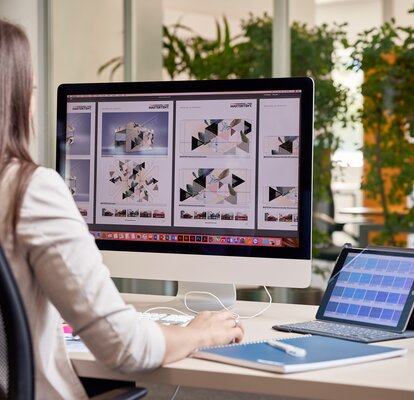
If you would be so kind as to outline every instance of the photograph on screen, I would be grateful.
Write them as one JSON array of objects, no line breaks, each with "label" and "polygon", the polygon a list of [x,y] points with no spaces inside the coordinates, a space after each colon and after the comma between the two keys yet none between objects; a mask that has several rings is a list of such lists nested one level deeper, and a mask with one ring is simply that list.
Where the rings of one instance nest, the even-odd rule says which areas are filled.
[{"label": "photograph on screen", "polygon": [[168,134],[169,112],[102,112],[101,129],[102,134],[101,139],[101,147],[102,157],[114,156],[125,155],[123,156],[142,155],[167,155],[168,151]]},{"label": "photograph on screen", "polygon": [[251,150],[251,138],[252,126],[251,121],[244,119],[206,119],[202,120],[185,120],[181,121],[180,153],[184,155],[191,154],[229,156],[245,156],[249,154]]},{"label": "photograph on screen", "polygon": [[84,159],[67,159],[66,174],[65,180],[70,191],[77,202],[89,202],[90,198],[90,160]]},{"label": "photograph on screen", "polygon": [[66,151],[67,155],[91,155],[91,113],[78,113],[73,112],[67,114],[66,137]]}]

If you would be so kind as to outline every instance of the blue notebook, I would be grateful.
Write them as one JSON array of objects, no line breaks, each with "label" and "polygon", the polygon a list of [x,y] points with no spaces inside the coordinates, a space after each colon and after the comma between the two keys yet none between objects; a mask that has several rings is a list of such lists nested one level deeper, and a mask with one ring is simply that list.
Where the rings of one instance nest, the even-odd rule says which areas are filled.
[{"label": "blue notebook", "polygon": [[201,349],[194,353],[192,357],[226,363],[246,367],[280,373],[289,373],[334,367],[377,360],[400,356],[406,353],[407,349],[372,345],[327,337],[305,335],[307,336],[280,339],[280,341],[306,350],[306,355],[301,357],[289,355],[284,351],[271,346],[265,341],[249,342]]}]

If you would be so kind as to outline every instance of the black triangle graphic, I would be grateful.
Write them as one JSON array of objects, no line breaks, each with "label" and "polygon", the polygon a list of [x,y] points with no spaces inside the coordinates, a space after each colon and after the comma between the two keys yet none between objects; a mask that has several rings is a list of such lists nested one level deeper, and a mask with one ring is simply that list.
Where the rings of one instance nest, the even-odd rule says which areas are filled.
[{"label": "black triangle graphic", "polygon": [[244,133],[247,134],[251,132],[251,130],[252,124],[249,122],[245,120],[244,123]]},{"label": "black triangle graphic", "polygon": [[269,187],[269,201],[272,201],[278,197],[279,197],[279,196],[278,192],[274,189],[275,188]]},{"label": "black triangle graphic", "polygon": [[238,186],[245,182],[246,181],[241,178],[233,174],[232,175],[232,186],[233,188]]},{"label": "black triangle graphic", "polygon": [[218,122],[215,122],[211,124],[205,128],[205,130],[213,133],[216,135],[218,134]]},{"label": "black triangle graphic", "polygon": [[191,194],[186,191],[182,189],[180,189],[180,201],[184,201],[192,196],[191,195]]},{"label": "black triangle graphic", "polygon": [[201,176],[197,178],[192,182],[196,183],[204,188],[206,187],[206,178],[205,176]]},{"label": "black triangle graphic", "polygon": [[279,146],[280,148],[285,150],[290,153],[292,153],[293,148],[293,144],[291,140],[287,141],[283,143]]},{"label": "black triangle graphic", "polygon": [[191,150],[193,150],[203,145],[203,143],[195,137],[192,137]]}]

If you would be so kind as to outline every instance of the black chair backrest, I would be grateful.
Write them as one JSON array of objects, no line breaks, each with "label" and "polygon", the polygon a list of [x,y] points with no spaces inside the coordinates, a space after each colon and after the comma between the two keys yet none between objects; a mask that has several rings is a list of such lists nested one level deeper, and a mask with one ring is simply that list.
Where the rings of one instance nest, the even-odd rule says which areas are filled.
[{"label": "black chair backrest", "polygon": [[10,266],[0,245],[0,400],[6,399],[21,400],[29,400],[34,399],[34,367],[31,336],[24,306]]}]

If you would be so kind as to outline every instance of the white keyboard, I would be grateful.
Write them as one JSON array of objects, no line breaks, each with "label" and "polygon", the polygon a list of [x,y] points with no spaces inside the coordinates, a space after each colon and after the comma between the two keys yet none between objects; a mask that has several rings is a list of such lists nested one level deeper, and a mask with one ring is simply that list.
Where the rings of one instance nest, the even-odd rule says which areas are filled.
[{"label": "white keyboard", "polygon": [[167,325],[177,325],[186,326],[194,317],[189,315],[179,314],[164,313],[148,312],[138,312],[137,310],[138,319],[157,321]]}]

